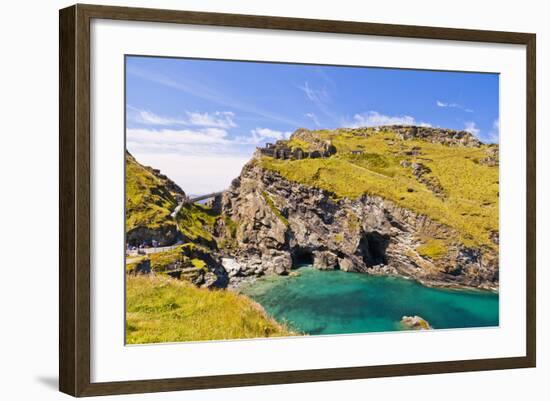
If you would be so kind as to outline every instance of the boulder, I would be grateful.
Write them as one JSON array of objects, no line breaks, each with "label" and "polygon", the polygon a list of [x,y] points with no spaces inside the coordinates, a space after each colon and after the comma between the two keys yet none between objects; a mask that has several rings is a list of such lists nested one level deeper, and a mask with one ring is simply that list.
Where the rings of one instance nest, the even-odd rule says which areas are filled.
[{"label": "boulder", "polygon": [[314,267],[320,270],[333,270],[338,268],[338,258],[336,254],[332,252],[328,251],[317,251],[313,253],[313,267]]},{"label": "boulder", "polygon": [[272,265],[270,269],[277,274],[282,275],[287,275],[290,271],[292,267],[292,259],[289,253],[282,253],[273,257],[271,263]]},{"label": "boulder", "polygon": [[338,261],[338,263],[340,270],[348,272],[351,271],[353,271],[354,265],[353,261],[351,259],[347,258],[339,258]]}]

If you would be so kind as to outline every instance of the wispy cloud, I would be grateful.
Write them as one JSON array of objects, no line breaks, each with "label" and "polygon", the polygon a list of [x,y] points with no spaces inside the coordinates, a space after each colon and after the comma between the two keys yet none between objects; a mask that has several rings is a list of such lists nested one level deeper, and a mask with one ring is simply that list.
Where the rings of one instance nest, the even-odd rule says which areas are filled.
[{"label": "wispy cloud", "polygon": [[351,121],[344,121],[343,125],[350,128],[365,127],[375,126],[392,125],[407,125],[432,126],[429,123],[417,121],[414,117],[407,115],[386,115],[372,110],[367,112],[355,114]]},{"label": "wispy cloud", "polygon": [[475,122],[471,121],[466,121],[464,127],[464,131],[468,132],[475,136],[479,138],[480,129],[477,126]]},{"label": "wispy cloud", "polygon": [[319,127],[321,125],[316,115],[317,114],[311,113],[306,113],[305,116],[311,119],[316,126]]},{"label": "wispy cloud", "polygon": [[475,111],[460,104],[452,102],[446,102],[438,100],[437,99],[436,104],[438,107],[447,108],[454,108],[459,109],[465,112],[472,113]]},{"label": "wispy cloud", "polygon": [[208,113],[190,112],[186,112],[189,119],[189,124],[191,125],[212,127],[227,128],[232,128],[237,126],[234,121],[235,113],[227,111],[222,112],[218,111],[212,114]]},{"label": "wispy cloud", "polygon": [[127,69],[127,73],[136,77],[180,91],[190,94],[199,98],[213,102],[224,107],[230,108],[253,114],[268,120],[271,120],[299,127],[300,123],[292,119],[260,108],[255,105],[239,101],[232,97],[228,97],[208,86],[194,80],[186,80],[180,77],[176,80],[158,73],[153,73],[130,65]]},{"label": "wispy cloud", "polygon": [[182,119],[177,119],[165,116],[161,116],[147,110],[139,109],[128,105],[127,110],[127,117],[129,121],[140,124],[149,125],[167,126],[182,125],[188,125],[188,122]]},{"label": "wispy cloud", "polygon": [[307,81],[301,86],[298,87],[303,91],[307,98],[317,105],[321,105],[329,100],[329,96],[327,91],[325,88],[321,89],[314,89]]},{"label": "wispy cloud", "polygon": [[329,106],[331,99],[329,94],[326,88],[316,88],[309,84],[306,80],[303,85],[298,87],[305,95],[307,99],[311,101],[316,107],[319,111],[334,121],[338,121],[338,116],[332,112]]},{"label": "wispy cloud", "polygon": [[229,111],[217,111],[213,113],[206,113],[184,111],[185,118],[178,118],[159,115],[147,110],[140,109],[132,106],[127,106],[127,113],[128,121],[139,124],[158,126],[176,126],[180,125],[187,126],[193,126],[214,127],[227,129],[236,127],[237,125],[234,120],[235,114]]}]

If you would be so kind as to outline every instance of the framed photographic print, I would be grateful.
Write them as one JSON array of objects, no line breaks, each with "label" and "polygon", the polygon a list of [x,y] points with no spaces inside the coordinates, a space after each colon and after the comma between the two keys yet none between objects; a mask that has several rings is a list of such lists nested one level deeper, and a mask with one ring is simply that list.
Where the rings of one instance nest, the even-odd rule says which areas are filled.
[{"label": "framed photographic print", "polygon": [[84,5],[76,5],[60,11],[60,391],[76,396],[148,392],[529,367],[535,367],[535,34]]}]

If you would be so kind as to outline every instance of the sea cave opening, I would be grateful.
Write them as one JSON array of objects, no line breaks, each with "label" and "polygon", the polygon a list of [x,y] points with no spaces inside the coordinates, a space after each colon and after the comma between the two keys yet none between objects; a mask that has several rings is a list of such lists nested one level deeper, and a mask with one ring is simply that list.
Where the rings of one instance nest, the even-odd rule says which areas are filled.
[{"label": "sea cave opening", "polygon": [[387,257],[386,253],[390,240],[389,235],[383,235],[378,232],[374,231],[368,233],[362,237],[361,241],[360,246],[363,252],[363,258],[368,267],[383,264],[387,264]]},{"label": "sea cave opening", "polygon": [[293,267],[297,267],[305,265],[312,265],[314,259],[312,250],[308,248],[302,248],[300,247],[293,250],[292,255]]}]

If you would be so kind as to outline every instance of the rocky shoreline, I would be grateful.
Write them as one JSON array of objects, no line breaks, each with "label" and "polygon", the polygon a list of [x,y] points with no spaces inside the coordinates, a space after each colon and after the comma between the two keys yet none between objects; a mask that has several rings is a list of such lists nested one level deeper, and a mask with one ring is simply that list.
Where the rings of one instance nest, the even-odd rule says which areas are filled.
[{"label": "rocky shoreline", "polygon": [[[498,294],[499,290],[498,287],[494,288],[475,287],[442,281],[428,280],[413,277],[401,274],[396,270],[388,266],[378,266],[366,273],[360,274],[369,274],[374,276],[395,277],[407,280],[412,280],[425,287],[463,291],[478,292],[488,292]],[[229,279],[227,285],[227,289],[240,292],[241,287],[252,284],[263,277],[270,275],[277,276],[278,274],[274,272],[269,272],[256,275],[240,275],[234,270],[228,272]],[[234,266],[237,262],[231,258],[224,258],[222,259],[230,262],[221,262],[224,267],[229,264]],[[300,274],[297,270],[301,267],[293,267],[286,275],[291,276],[295,274]],[[326,269],[318,269],[321,270],[328,270]]]}]

